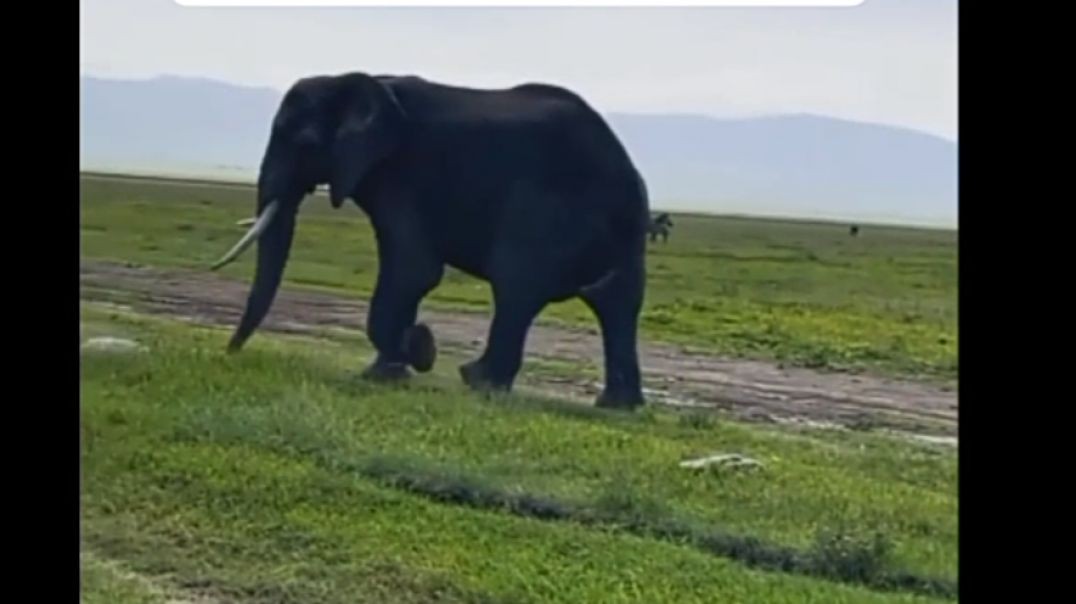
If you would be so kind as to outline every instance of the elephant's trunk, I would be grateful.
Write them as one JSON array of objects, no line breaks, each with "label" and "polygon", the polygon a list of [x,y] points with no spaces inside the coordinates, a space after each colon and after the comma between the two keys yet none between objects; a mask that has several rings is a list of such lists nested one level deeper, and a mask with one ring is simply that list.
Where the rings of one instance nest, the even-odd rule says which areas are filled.
[{"label": "elephant's trunk", "polygon": [[[256,273],[243,315],[227,347],[230,352],[237,352],[261,323],[272,304],[282,279],[284,268],[288,258],[293,238],[296,216],[296,212],[288,207],[283,207],[267,220],[257,239],[258,243],[258,253]],[[251,232],[254,230],[274,205],[270,203],[263,211]]]}]

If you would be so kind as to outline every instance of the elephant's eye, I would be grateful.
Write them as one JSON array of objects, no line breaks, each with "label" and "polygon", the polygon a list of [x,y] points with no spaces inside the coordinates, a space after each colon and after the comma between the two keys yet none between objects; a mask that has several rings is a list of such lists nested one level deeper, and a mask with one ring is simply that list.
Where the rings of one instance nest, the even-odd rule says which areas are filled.
[{"label": "elephant's eye", "polygon": [[277,131],[286,131],[287,127],[292,120],[292,112],[282,108],[276,115],[272,124],[272,128]]}]

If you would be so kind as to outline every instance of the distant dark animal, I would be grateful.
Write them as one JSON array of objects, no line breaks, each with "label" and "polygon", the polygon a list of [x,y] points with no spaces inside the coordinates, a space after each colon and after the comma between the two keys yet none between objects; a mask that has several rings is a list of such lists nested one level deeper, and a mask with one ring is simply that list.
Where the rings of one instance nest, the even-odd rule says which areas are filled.
[{"label": "distant dark animal", "polygon": [[857,237],[859,232],[859,228],[858,225],[852,225],[849,232],[852,237]]},{"label": "distant dark animal", "polygon": [[634,408],[644,403],[637,350],[637,325],[644,297],[646,236],[650,213],[645,182],[610,126],[582,97],[562,87],[532,83],[492,91],[437,83],[417,77],[379,76],[358,73],[302,78],[286,92],[273,120],[258,176],[255,215],[247,233],[214,267],[225,266],[257,240],[257,266],[245,309],[228,347],[237,352],[265,318],[278,290],[292,244],[301,202],[320,185],[326,185],[333,208],[351,199],[370,219],[376,239],[379,267],[366,325],[377,356],[363,373],[370,378],[399,379],[433,368],[436,350],[432,330],[416,321],[419,304],[440,282],[448,265],[492,284],[493,318],[483,354],[460,368],[460,376],[471,388],[509,390],[520,370],[527,332],[536,316],[550,303],[581,297],[600,322],[605,356],[605,384],[597,402],[602,407]]},{"label": "distant dark animal", "polygon": [[651,242],[655,242],[658,236],[661,236],[663,243],[667,243],[669,232],[673,224],[668,213],[662,213],[652,219],[648,227],[648,233]]}]

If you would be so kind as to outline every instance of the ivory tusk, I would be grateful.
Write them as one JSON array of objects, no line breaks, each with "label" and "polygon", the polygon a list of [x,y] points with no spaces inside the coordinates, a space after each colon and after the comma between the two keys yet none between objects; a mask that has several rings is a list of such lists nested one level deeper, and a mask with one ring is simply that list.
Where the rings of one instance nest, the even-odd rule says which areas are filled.
[{"label": "ivory tusk", "polygon": [[278,202],[274,200],[267,205],[251,227],[235,246],[216,262],[210,269],[214,271],[230,263],[240,256],[264,232],[271,222],[279,206]]}]

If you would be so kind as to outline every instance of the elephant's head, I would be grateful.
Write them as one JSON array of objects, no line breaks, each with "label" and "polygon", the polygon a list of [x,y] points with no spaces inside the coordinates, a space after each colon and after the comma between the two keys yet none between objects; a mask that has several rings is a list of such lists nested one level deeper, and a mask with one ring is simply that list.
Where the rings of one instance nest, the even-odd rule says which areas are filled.
[{"label": "elephant's head", "polygon": [[230,352],[240,349],[268,312],[279,287],[291,244],[300,201],[320,184],[328,184],[332,205],[337,207],[354,195],[365,177],[399,146],[405,117],[402,108],[390,90],[375,78],[364,74],[353,73],[340,76],[325,76],[303,79],[291,87],[285,95],[274,119],[267,148],[261,163],[257,186],[256,220],[240,241],[213,266],[215,270],[233,261],[253,243],[259,242],[256,273],[242,318],[228,346]]}]

